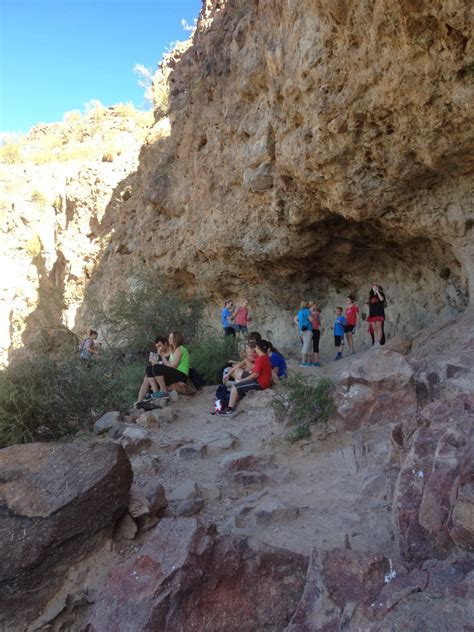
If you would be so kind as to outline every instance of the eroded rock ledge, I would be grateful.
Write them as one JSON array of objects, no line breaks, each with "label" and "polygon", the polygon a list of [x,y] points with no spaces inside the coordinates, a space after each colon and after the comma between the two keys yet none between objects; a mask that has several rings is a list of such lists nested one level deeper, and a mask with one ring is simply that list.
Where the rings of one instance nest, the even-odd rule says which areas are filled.
[{"label": "eroded rock ledge", "polygon": [[117,246],[102,259],[99,276],[110,279],[137,262],[163,269],[179,283],[217,298],[245,291],[261,308],[261,321],[282,337],[288,325],[280,309],[293,307],[303,293],[330,305],[350,289],[364,298],[368,282],[377,277],[390,295],[390,332],[418,330],[442,311],[464,309],[474,282],[472,262],[473,126],[473,82],[469,69],[474,55],[471,35],[472,8],[466,0],[382,2],[376,3],[253,0],[248,2],[206,0],[191,47],[178,50],[164,69],[170,89],[169,118],[160,118],[141,153],[140,186],[127,202],[114,236]]}]

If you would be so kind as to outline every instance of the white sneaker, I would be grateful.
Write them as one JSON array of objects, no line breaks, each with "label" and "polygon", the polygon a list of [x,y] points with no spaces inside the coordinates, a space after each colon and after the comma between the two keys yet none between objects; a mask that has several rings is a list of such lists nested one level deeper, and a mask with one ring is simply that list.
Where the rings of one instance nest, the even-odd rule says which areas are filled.
[{"label": "white sneaker", "polygon": [[169,390],[169,399],[173,402],[174,402],[178,401],[179,397],[178,394],[175,390],[171,390],[170,392]]}]

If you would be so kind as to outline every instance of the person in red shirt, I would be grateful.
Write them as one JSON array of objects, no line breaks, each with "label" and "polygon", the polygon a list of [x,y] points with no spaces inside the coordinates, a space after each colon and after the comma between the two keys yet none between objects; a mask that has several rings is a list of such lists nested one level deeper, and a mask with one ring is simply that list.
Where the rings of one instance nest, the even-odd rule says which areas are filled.
[{"label": "person in red shirt", "polygon": [[271,362],[267,354],[269,347],[267,340],[262,340],[256,343],[256,349],[257,357],[252,369],[252,373],[240,381],[236,381],[231,390],[228,408],[218,413],[221,415],[232,415],[235,411],[236,403],[248,392],[254,390],[264,390],[270,387],[272,382],[272,371]]},{"label": "person in red shirt", "polygon": [[250,320],[250,315],[248,307],[248,303],[247,299],[243,299],[239,304],[236,309],[234,313],[234,328],[238,333],[247,334],[248,332],[248,324]]},{"label": "person in red shirt", "polygon": [[355,304],[353,295],[348,295],[346,299],[345,320],[346,318],[345,332],[348,344],[350,354],[355,354],[353,343],[353,335],[359,325],[359,307]]}]

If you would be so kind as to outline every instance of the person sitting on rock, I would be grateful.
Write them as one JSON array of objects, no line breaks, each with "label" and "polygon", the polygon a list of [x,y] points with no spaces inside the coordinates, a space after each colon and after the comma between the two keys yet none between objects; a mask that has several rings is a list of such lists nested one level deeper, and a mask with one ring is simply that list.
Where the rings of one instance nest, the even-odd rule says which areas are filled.
[{"label": "person sitting on rock", "polygon": [[236,335],[233,323],[234,321],[234,312],[233,301],[229,299],[224,302],[224,306],[221,313],[221,322],[224,332],[224,336],[235,336]]},{"label": "person sitting on rock", "polygon": [[254,344],[262,339],[261,335],[258,331],[254,331],[247,334],[246,341],[245,350],[240,353],[240,360],[233,360],[227,363],[225,367],[222,370],[222,383],[224,384],[235,379],[242,379],[244,372],[250,373],[257,356],[255,349],[256,345]]},{"label": "person sitting on rock", "polygon": [[253,340],[249,340],[246,344],[245,354],[242,360],[237,362],[229,363],[231,366],[224,369],[223,378],[223,383],[225,384],[230,381],[245,379],[251,372],[256,359],[258,357],[256,352],[257,342]]},{"label": "person sitting on rock", "polygon": [[79,355],[82,360],[91,360],[95,359],[99,356],[100,352],[100,346],[96,342],[98,336],[98,332],[90,328],[88,336],[83,341],[80,346]]},{"label": "person sitting on rock", "polygon": [[155,340],[155,352],[150,352],[149,357],[149,362],[145,369],[145,376],[139,391],[138,396],[137,403],[143,401],[148,395],[159,390],[158,385],[153,373],[153,369],[156,364],[163,362],[163,358],[168,359],[170,352],[168,341],[164,336],[158,336]]},{"label": "person sitting on rock", "polygon": [[244,379],[236,381],[231,390],[228,407],[217,414],[229,416],[235,412],[235,407],[238,401],[248,392],[255,390],[264,390],[270,388],[272,381],[272,369],[270,360],[267,354],[269,349],[267,341],[261,339],[256,345],[257,358],[253,366],[251,374]]},{"label": "person sitting on rock", "polygon": [[272,380],[275,384],[281,379],[287,377],[287,368],[286,361],[282,354],[275,348],[271,342],[266,341],[268,346],[268,356],[269,356],[272,368]]},{"label": "person sitting on rock", "polygon": [[152,394],[153,398],[169,398],[168,386],[177,383],[187,383],[190,365],[190,359],[189,352],[184,345],[184,340],[183,335],[179,332],[172,332],[169,336],[169,345],[171,349],[171,353],[167,361],[164,357],[162,364],[157,364],[153,366],[153,375],[160,389]]}]

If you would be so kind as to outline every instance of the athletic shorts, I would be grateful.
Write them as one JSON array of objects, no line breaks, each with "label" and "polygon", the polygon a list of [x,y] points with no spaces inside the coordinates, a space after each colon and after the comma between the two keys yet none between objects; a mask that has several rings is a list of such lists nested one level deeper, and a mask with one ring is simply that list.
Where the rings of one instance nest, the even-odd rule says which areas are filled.
[{"label": "athletic shorts", "polygon": [[367,322],[384,322],[385,318],[382,316],[370,316],[367,318]]},{"label": "athletic shorts", "polygon": [[307,355],[311,354],[312,352],[312,332],[311,330],[301,331],[301,336],[303,344],[302,350],[302,354]]},{"label": "athletic shorts", "polygon": [[252,380],[246,382],[244,381],[234,385],[237,390],[239,397],[244,397],[246,393],[255,390],[262,390],[261,387],[256,380]]},{"label": "athletic shorts", "polygon": [[313,353],[319,353],[320,332],[320,330],[318,329],[314,329],[313,328],[312,333]]},{"label": "athletic shorts", "polygon": [[356,326],[354,325],[345,325],[344,329],[346,334],[349,333],[350,333],[354,334],[356,330]]},{"label": "athletic shorts", "polygon": [[344,336],[334,335],[335,348],[336,347],[343,346],[344,344]]}]

